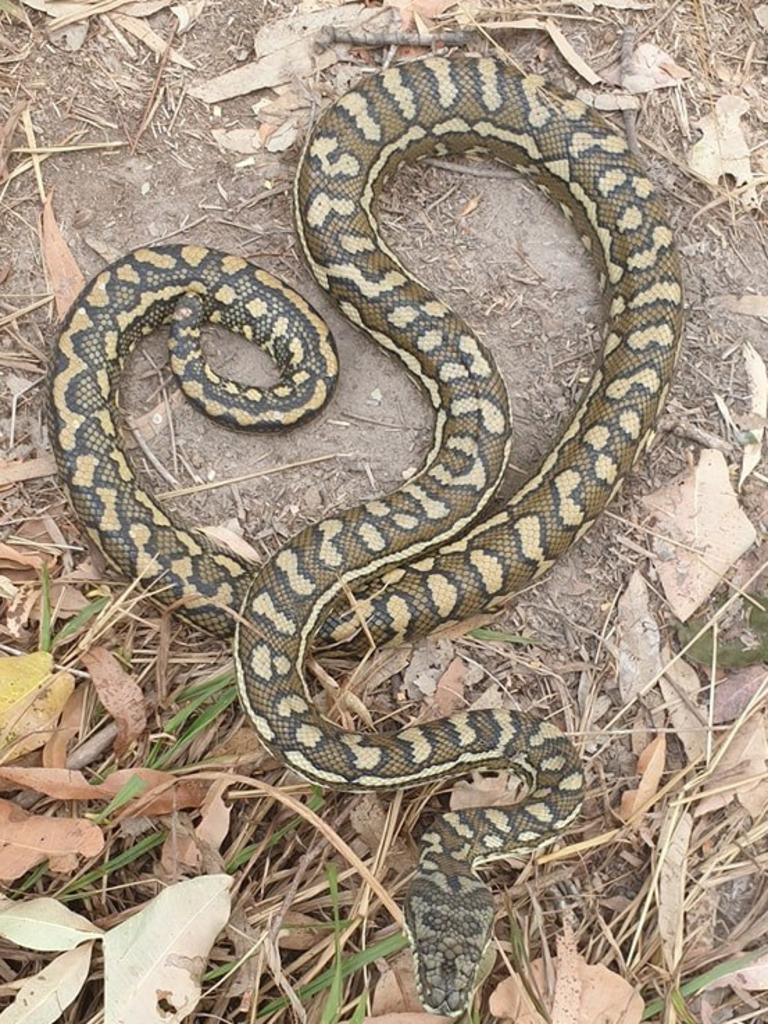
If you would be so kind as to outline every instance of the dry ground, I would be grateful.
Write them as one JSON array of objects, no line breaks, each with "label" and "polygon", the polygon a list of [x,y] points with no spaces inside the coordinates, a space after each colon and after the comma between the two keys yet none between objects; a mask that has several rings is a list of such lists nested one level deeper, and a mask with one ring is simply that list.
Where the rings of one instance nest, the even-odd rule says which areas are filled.
[{"label": "dry ground", "polygon": [[[683,750],[670,734],[663,794],[639,824],[616,832],[619,795],[636,782],[637,754],[655,731],[672,733],[660,695],[654,707],[623,708],[616,682],[616,599],[638,566],[649,580],[663,636],[675,646],[675,632],[647,555],[649,537],[641,497],[695,463],[705,436],[715,437],[734,467],[740,454],[718,411],[716,395],[737,411],[747,404],[742,342],[768,357],[764,320],[727,313],[720,295],[765,290],[768,268],[764,212],[745,209],[727,181],[711,190],[688,171],[685,156],[700,120],[726,91],[750,98],[746,126],[758,160],[768,118],[768,40],[748,2],[655,2],[640,11],[585,10],[573,4],[510,4],[494,18],[555,15],[571,42],[598,71],[618,58],[622,26],[632,24],[640,40],[656,42],[692,73],[678,87],[645,95],[636,128],[650,172],[665,194],[685,267],[688,320],[683,358],[658,441],[608,516],[545,580],[513,603],[496,628],[526,643],[499,642],[481,634],[454,640],[451,652],[474,669],[465,698],[471,704],[484,690],[505,707],[537,708],[574,733],[588,760],[589,800],[561,855],[526,872],[520,886],[504,865],[489,872],[505,910],[496,933],[502,950],[476,1019],[487,1019],[487,995],[510,971],[554,950],[554,939],[570,921],[580,954],[626,978],[644,996],[653,1020],[767,1021],[757,992],[727,988],[702,1000],[698,993],[706,970],[766,943],[765,822],[734,804],[696,819],[685,874],[680,960],[672,969],[660,950],[656,871],[664,855],[661,824],[675,800],[692,793]],[[210,2],[190,32],[175,41],[195,70],[159,63],[136,38],[123,44],[105,19],[90,18],[86,41],[73,53],[47,37],[44,15],[26,8],[22,21],[0,10],[0,110],[26,100],[37,145],[64,148],[1,189],[0,213],[0,456],[22,463],[47,456],[44,377],[55,325],[39,237],[40,183],[53,200],[57,222],[86,278],[115,256],[158,239],[192,240],[247,256],[297,286],[330,320],[340,348],[343,375],[334,402],[309,429],[266,439],[234,435],[207,423],[181,400],[164,372],[162,342],[156,338],[131,359],[123,405],[142,433],[133,461],[155,490],[193,488],[172,506],[196,524],[236,523],[262,557],[307,522],[397,486],[426,452],[430,438],[427,407],[397,366],[378,353],[332,310],[300,261],[290,218],[289,188],[300,142],[280,155],[259,151],[251,162],[216,148],[211,129],[259,126],[249,95],[212,107],[189,97],[187,88],[250,58],[254,30],[291,14],[286,3]],[[313,825],[232,773],[286,786],[285,774],[259,754],[232,695],[227,648],[190,632],[99,574],[52,474],[3,487],[0,537],[22,549],[52,552],[52,577],[72,584],[87,601],[106,594],[115,602],[95,637],[83,632],[54,651],[88,685],[78,651],[98,640],[141,682],[151,707],[148,729],[119,763],[227,780],[232,815],[225,839],[204,849],[201,871],[231,870],[236,880],[233,918],[214,949],[195,1020],[320,1020],[331,986],[304,987],[336,962],[366,965],[344,977],[334,1020],[361,1019],[360,993],[374,990],[384,961],[354,954],[397,933],[387,909]],[[402,173],[382,201],[382,230],[408,263],[475,327],[497,356],[514,400],[516,441],[510,487],[542,457],[562,426],[589,372],[602,318],[592,269],[562,218],[522,182],[497,171],[492,178],[422,166]],[[195,809],[159,816],[114,813],[103,820],[107,849],[65,876],[39,868],[16,881],[7,892],[69,895],[69,905],[103,926],[112,925],[188,870],[173,849],[201,819]],[[389,893],[399,900],[411,865],[424,794],[353,804],[345,795],[318,795],[287,781],[360,856]],[[378,726],[419,717],[418,692],[398,672],[374,690],[365,680],[328,694],[343,721],[358,724],[361,701]],[[117,764],[103,710],[89,688],[71,734],[67,763],[100,780]],[[583,85],[542,32],[497,32],[492,35],[518,64],[572,90]],[[243,343],[216,333],[208,340],[214,364],[240,380],[269,379],[266,362]],[[381,60],[383,50],[347,52],[340,68],[303,80],[296,92],[310,104],[325,104],[360,64]],[[40,640],[40,575],[21,581],[30,594],[28,625],[0,621],[0,649],[8,654],[35,650]],[[6,794],[28,810],[51,815],[85,814],[89,806],[36,797],[27,789]],[[0,946],[0,984],[40,968],[39,956]],[[99,967],[62,1020],[99,1020]],[[764,480],[756,476],[742,494],[743,505],[760,533],[768,513]],[[276,940],[287,914],[299,912],[310,942]],[[163,9],[148,21],[167,40],[175,19]],[[341,875],[337,900],[326,869],[332,860]],[[344,922],[338,952],[333,941],[334,913]],[[248,962],[221,983],[222,970],[242,958]],[[116,142],[122,147],[78,149],[78,144]],[[374,823],[367,832],[358,819],[361,805]],[[20,149],[10,155],[11,170],[25,159]],[[341,682],[351,663],[332,665]],[[702,707],[710,681],[702,670]],[[203,489],[238,476],[241,482]]]}]

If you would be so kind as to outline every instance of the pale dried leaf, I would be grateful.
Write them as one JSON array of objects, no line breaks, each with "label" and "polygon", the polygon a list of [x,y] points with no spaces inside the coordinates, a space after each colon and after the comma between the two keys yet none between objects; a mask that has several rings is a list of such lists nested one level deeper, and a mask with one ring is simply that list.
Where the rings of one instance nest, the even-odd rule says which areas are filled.
[{"label": "pale dried leaf", "polygon": [[643,500],[654,514],[657,526],[654,538],[654,563],[666,596],[675,615],[682,621],[686,621],[714,591],[731,565],[747,551],[757,538],[754,527],[741,509],[731,482],[725,458],[721,452],[706,448],[701,453],[698,465],[669,486],[663,488]]},{"label": "pale dried leaf", "polygon": [[591,85],[595,85],[602,81],[601,76],[594,71],[576,51],[556,22],[548,17],[545,24],[546,30],[555,46],[571,68]]},{"label": "pale dried leaf", "polygon": [[52,202],[53,193],[49,192],[44,204],[41,219],[41,230],[42,252],[47,276],[53,291],[58,319],[62,319],[84,286],[85,280],[61,233],[53,213]]},{"label": "pale dried leaf", "polygon": [[[143,20],[121,13],[112,13],[111,18],[120,29],[135,37],[160,59],[164,58],[168,48],[168,42],[161,37]],[[193,70],[196,66],[180,54],[176,48],[171,47],[168,56],[169,61],[179,66]]]},{"label": "pale dried leaf", "polygon": [[690,72],[676,64],[670,55],[651,42],[640,43],[633,53],[626,73],[622,75],[621,84],[626,91],[635,94],[649,92],[657,89],[670,87],[691,76]]},{"label": "pale dried leaf", "polygon": [[217,144],[221,149],[240,154],[252,154],[263,148],[262,140],[258,129],[246,128],[238,128],[229,130],[214,128],[212,134]]},{"label": "pale dried leaf", "polygon": [[625,791],[622,795],[619,815],[624,821],[628,820],[647,804],[653,797],[657,793],[665,765],[666,755],[666,739],[664,734],[660,734],[645,748],[638,759],[638,772],[640,776],[640,782],[637,788]]},{"label": "pale dried leaf", "polygon": [[0,879],[11,881],[48,859],[50,871],[59,873],[70,872],[76,868],[79,857],[91,858],[97,856],[104,847],[104,838],[98,826],[84,819],[63,817],[57,818],[31,815],[15,804],[5,800],[0,800]]},{"label": "pale dried leaf", "polygon": [[[692,170],[714,186],[719,184],[722,178],[729,177],[739,186],[749,186],[753,179],[750,158],[750,148],[742,128],[741,119],[749,110],[749,102],[739,95],[724,95],[717,100],[714,111],[697,122],[703,136],[688,152],[688,163]],[[754,187],[749,187],[741,196],[746,205],[755,205],[757,198]]]},{"label": "pale dried leaf", "polygon": [[648,588],[639,570],[634,570],[627,586],[618,603],[617,616],[617,643],[618,683],[622,702],[626,705],[647,691],[649,684],[660,676],[663,666],[660,653],[660,630],[650,610]]},{"label": "pale dried leaf", "polygon": [[20,946],[41,951],[62,951],[72,949],[84,942],[102,936],[102,930],[55,899],[47,896],[23,901],[0,900],[0,935]]},{"label": "pale dried leaf", "polygon": [[660,685],[670,722],[674,728],[675,734],[682,744],[690,764],[696,762],[706,752],[706,739],[707,723],[705,715],[698,705],[698,697],[701,685],[697,672],[692,666],[682,660],[672,661],[672,654],[669,648],[665,648],[662,659],[665,666],[664,675],[660,680]]},{"label": "pale dried leaf", "polygon": [[721,296],[722,306],[729,311],[737,314],[768,318],[768,294],[745,294],[741,295],[731,294],[725,294]]},{"label": "pale dried leaf", "polygon": [[768,4],[760,4],[755,9],[753,13],[758,24],[762,29],[768,29]]},{"label": "pale dried leaf", "polygon": [[688,854],[693,824],[693,817],[686,812],[679,813],[678,807],[671,807],[667,809],[658,846],[663,859],[659,874],[658,909],[658,925],[665,965],[671,974],[677,970],[683,950],[684,916]]},{"label": "pale dried leaf", "polygon": [[[745,367],[749,386],[750,404],[750,413],[764,422],[768,416],[768,374],[765,363],[757,350],[747,341],[744,345]],[[741,471],[739,476],[738,491],[742,488],[745,481],[761,462],[764,427],[756,426],[751,429],[754,440],[744,446]]]},{"label": "pale dried leaf", "polygon": [[239,523],[235,520],[228,523],[201,527],[201,531],[217,543],[236,555],[255,565],[260,564],[263,560],[262,556],[243,536]]},{"label": "pale dried leaf", "polygon": [[208,0],[186,0],[186,2],[174,5],[170,8],[178,20],[178,27],[177,31],[178,35],[183,35],[192,27],[202,14]]},{"label": "pale dried leaf", "polygon": [[732,985],[736,990],[745,990],[750,992],[759,991],[768,991],[768,954],[764,954],[756,959],[750,966],[742,968],[731,973],[724,975],[706,987],[710,990]]},{"label": "pale dried leaf", "polygon": [[[728,805],[735,798],[753,818],[757,818],[764,813],[768,802],[768,722],[765,713],[757,713],[741,724],[720,761],[705,783],[705,788],[710,794],[699,801],[695,812],[697,817],[705,813]],[[721,788],[723,792],[711,792]]]},{"label": "pale dried leaf", "polygon": [[505,807],[514,804],[519,799],[520,783],[516,776],[505,771],[492,775],[483,775],[474,772],[472,780],[460,779],[453,786],[450,799],[450,810],[455,811],[479,807]]},{"label": "pale dried leaf", "polygon": [[19,987],[14,1002],[0,1014],[0,1024],[53,1024],[61,1019],[64,1012],[78,996],[88,975],[93,947],[91,942],[62,953],[37,974],[24,980]]},{"label": "pale dried leaf", "polygon": [[143,694],[134,677],[125,671],[115,657],[106,648],[96,647],[81,656],[81,660],[88,671],[100,702],[113,718],[117,726],[117,735],[115,741],[115,753],[118,758],[125,754],[132,745],[146,731],[147,721]]},{"label": "pale dried leaf", "polygon": [[430,703],[437,717],[445,717],[466,707],[465,694],[465,685],[467,670],[466,664],[459,658],[454,658],[438,680],[434,694]]},{"label": "pale dried leaf", "polygon": [[201,809],[201,818],[195,830],[198,840],[211,850],[218,851],[225,839],[229,831],[231,815],[231,807],[225,803],[223,796],[229,784],[228,780],[224,779],[212,786],[206,797]]},{"label": "pale dried leaf", "polygon": [[412,699],[423,697],[431,697],[435,694],[438,681],[453,658],[454,652],[453,643],[443,639],[429,639],[421,642],[414,648],[410,663],[403,673],[404,684],[407,695]]},{"label": "pale dried leaf", "polygon": [[360,2],[306,13],[270,23],[259,29],[254,39],[255,60],[242,65],[205,82],[196,83],[189,90],[192,95],[208,103],[218,103],[234,97],[265,89],[273,89],[277,86],[296,80],[302,80],[335,64],[339,58],[332,47],[315,53],[316,34],[330,26],[360,30],[372,27],[373,23],[384,26],[391,25],[393,12],[380,10],[368,9]]},{"label": "pale dried leaf", "polygon": [[292,146],[298,137],[299,130],[297,122],[293,119],[285,122],[269,134],[264,144],[267,151],[272,153],[283,152]]},{"label": "pale dried leaf", "polygon": [[219,874],[190,879],[168,887],[127,920],[104,935],[105,1004],[104,1017],[105,1024],[171,1024],[182,1021],[194,1011],[201,993],[201,980],[211,948],[230,915],[230,889],[234,881],[229,875]]}]

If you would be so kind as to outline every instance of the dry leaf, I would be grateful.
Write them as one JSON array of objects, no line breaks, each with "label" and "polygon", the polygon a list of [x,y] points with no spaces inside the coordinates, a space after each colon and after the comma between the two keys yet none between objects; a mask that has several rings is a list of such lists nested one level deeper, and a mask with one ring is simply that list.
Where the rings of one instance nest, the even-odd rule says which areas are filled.
[{"label": "dry leaf", "polygon": [[438,680],[434,694],[430,702],[430,707],[435,713],[435,717],[442,718],[466,708],[465,691],[467,672],[467,665],[459,658],[454,658]]},{"label": "dry leaf", "polygon": [[409,698],[416,699],[435,695],[438,681],[453,659],[454,651],[452,642],[442,639],[428,639],[421,642],[414,648],[410,662],[403,674],[405,691]]},{"label": "dry leaf", "polygon": [[768,29],[768,4],[760,4],[753,12],[758,25],[763,29]]},{"label": "dry leaf", "polygon": [[297,121],[294,118],[285,122],[270,132],[264,144],[267,151],[273,153],[282,152],[290,148],[295,142],[298,137],[299,130]]},{"label": "dry leaf", "polygon": [[[113,13],[109,16],[119,28],[132,35],[140,41],[158,57],[162,59],[168,49],[168,43],[161,37],[147,24],[142,20],[123,13]],[[173,63],[185,68],[194,70],[196,66],[180,54],[176,48],[171,47],[168,59]]]},{"label": "dry leaf", "polygon": [[[553,999],[547,999],[548,981],[554,971],[554,999],[561,985],[563,993],[558,1004],[558,1019],[551,1015],[551,1024],[641,1024],[644,1007],[643,999],[624,979],[601,965],[590,965],[572,948],[568,948],[562,963],[560,955],[546,962],[539,958],[530,964],[531,989],[540,994],[549,1007]],[[545,1020],[536,1010],[520,978],[514,974],[494,989],[489,1001],[489,1012],[507,1024],[545,1024]],[[568,1000],[568,992],[573,993],[572,1000]],[[564,948],[558,943],[559,950]]]},{"label": "dry leaf", "polygon": [[327,48],[315,53],[316,34],[329,26],[356,30],[371,29],[374,23],[380,26],[392,26],[392,12],[366,8],[364,4],[354,3],[297,15],[263,26],[255,35],[253,46],[258,58],[212,79],[193,85],[189,90],[192,95],[208,103],[217,103],[256,91],[275,87],[296,80],[300,81],[337,63],[338,56],[333,48]]},{"label": "dry leaf", "polygon": [[729,311],[737,314],[768,318],[768,295],[762,294],[745,294],[740,296],[733,294],[726,294],[720,297],[722,306]]},{"label": "dry leaf", "polygon": [[406,949],[389,960],[377,984],[372,998],[371,1009],[372,1019],[376,1020],[391,1014],[419,1014],[423,1012],[422,1004],[417,991],[412,954]]},{"label": "dry leaf", "polygon": [[[749,342],[744,343],[744,356],[750,396],[750,413],[760,421],[764,422],[768,416],[768,376],[764,360]],[[743,484],[749,475],[754,471],[761,461],[764,426],[755,426],[751,430],[754,440],[744,446],[738,490],[742,489]]]},{"label": "dry leaf", "polygon": [[649,92],[657,89],[670,87],[691,76],[690,72],[676,64],[670,56],[653,43],[646,42],[639,45],[633,53],[626,73],[621,76],[621,85],[627,92],[635,94]]},{"label": "dry leaf", "polygon": [[229,130],[214,128],[212,134],[217,144],[221,149],[239,154],[250,154],[254,153],[262,148],[262,141],[258,129],[240,128]]},{"label": "dry leaf", "polygon": [[707,723],[705,715],[698,706],[698,697],[701,685],[697,672],[692,666],[680,659],[672,662],[672,654],[669,648],[665,648],[662,659],[665,666],[664,675],[659,682],[669,719],[675,730],[675,734],[684,747],[689,763],[694,763],[706,752],[706,739]]},{"label": "dry leaf", "polygon": [[283,918],[277,941],[280,948],[303,951],[314,948],[325,934],[326,930],[322,923],[312,916],[295,911],[288,911]]},{"label": "dry leaf", "polygon": [[617,642],[618,682],[622,702],[626,706],[647,691],[650,683],[660,677],[663,668],[660,652],[660,630],[650,611],[648,588],[639,570],[635,570],[618,603],[617,618]]},{"label": "dry leaf", "polygon": [[517,802],[521,784],[515,775],[504,771],[490,775],[483,775],[477,772],[473,773],[472,780],[460,779],[453,786],[450,799],[450,810],[455,811],[480,807],[507,807]]},{"label": "dry leaf", "polygon": [[684,623],[714,591],[731,565],[755,542],[756,534],[753,526],[741,509],[731,483],[725,458],[721,452],[706,448],[701,453],[698,465],[675,482],[642,500],[654,514],[657,526],[654,542],[654,563],[666,596],[675,615]]},{"label": "dry leaf", "polygon": [[72,911],[56,900],[48,897],[41,897],[24,901],[0,901],[0,935],[20,946],[41,951],[62,951],[72,949],[86,941],[101,937],[102,930],[80,915]]},{"label": "dry leaf", "polygon": [[756,959],[751,965],[722,976],[707,986],[708,991],[726,986],[733,986],[736,990],[757,991],[768,991],[768,954],[764,954]]},{"label": "dry leaf", "polygon": [[0,541],[0,566],[5,568],[9,565],[14,566],[18,565],[38,570],[45,566],[51,566],[52,560],[50,556],[27,551],[18,546],[13,546]]},{"label": "dry leaf", "polygon": [[765,665],[753,665],[734,671],[725,678],[717,682],[714,694],[712,720],[714,724],[724,724],[734,721],[742,714],[759,691],[766,695],[768,679],[768,670]]},{"label": "dry leaf", "polygon": [[663,824],[658,846],[662,860],[659,875],[658,906],[658,924],[664,962],[669,972],[673,974],[678,968],[683,951],[684,915],[688,854],[694,818],[686,812],[680,813],[677,807],[668,808]]},{"label": "dry leaf", "polygon": [[112,717],[117,725],[117,734],[114,747],[116,756],[121,757],[146,730],[147,722],[143,694],[134,677],[127,673],[114,656],[106,648],[96,647],[81,656],[81,660],[88,671],[100,702]]},{"label": "dry leaf", "polygon": [[185,1019],[194,1011],[201,993],[201,981],[210,951],[219,933],[229,920],[231,900],[229,891],[234,880],[225,873],[190,879],[168,887],[127,920],[104,935],[105,1006],[104,1024],[154,1024],[174,1024]]},{"label": "dry leaf", "polygon": [[51,871],[61,873],[73,871],[77,867],[78,857],[92,858],[98,855],[104,847],[104,838],[99,828],[90,821],[77,818],[57,818],[31,815],[10,801],[0,799],[0,879],[12,881],[47,859]]},{"label": "dry leaf", "polygon": [[0,487],[13,483],[54,475],[57,471],[55,459],[52,455],[44,455],[39,457],[25,460],[0,461]]},{"label": "dry leaf", "polygon": [[514,1024],[548,1024],[545,1020],[537,1011],[522,980],[516,972],[511,971],[509,977],[496,986],[489,998],[489,1011],[494,1017],[506,1022],[514,1022]]},{"label": "dry leaf", "polygon": [[74,678],[70,673],[61,672],[52,677],[53,658],[47,652],[39,651],[31,654],[0,658],[0,763],[17,758],[44,745],[50,736],[62,710],[74,688]]},{"label": "dry leaf", "polygon": [[26,100],[17,101],[7,114],[5,122],[0,128],[0,184],[8,178],[8,156],[13,144],[13,136],[17,125],[27,104]]},{"label": "dry leaf", "polygon": [[15,788],[26,788],[62,800],[111,800],[127,785],[139,780],[146,785],[140,795],[126,806],[123,813],[139,812],[147,817],[201,806],[210,787],[210,782],[180,777],[154,769],[140,768],[116,770],[103,782],[91,784],[80,771],[29,767],[0,767],[0,780]]},{"label": "dry leaf", "polygon": [[21,982],[13,1003],[0,1014],[1,1024],[51,1024],[62,1019],[63,1013],[79,994],[88,975],[93,945],[89,943],[67,951],[55,959],[37,974]]},{"label": "dry leaf", "polygon": [[207,0],[186,0],[186,2],[172,6],[171,10],[178,20],[178,24],[177,35],[184,35],[195,23],[201,16],[206,5]]},{"label": "dry leaf", "polygon": [[637,769],[641,777],[639,785],[636,789],[627,790],[622,795],[619,815],[623,821],[627,821],[649,802],[657,793],[665,765],[666,755],[666,739],[664,734],[660,734],[645,748],[639,757]]},{"label": "dry leaf", "polygon": [[55,219],[52,206],[52,192],[50,192],[44,203],[41,220],[41,234],[43,258],[47,276],[53,290],[58,319],[62,319],[84,286],[85,280],[60,231]]},{"label": "dry leaf", "polygon": [[263,558],[257,550],[243,537],[238,521],[234,519],[225,524],[201,527],[201,531],[217,543],[232,553],[256,566],[262,562]]},{"label": "dry leaf", "polygon": [[[742,723],[716,767],[705,782],[705,789],[711,793],[699,801],[695,812],[697,817],[705,813],[728,805],[735,798],[754,819],[764,813],[768,802],[768,723],[765,713],[758,713]],[[711,792],[720,788],[723,792]]]},{"label": "dry leaf", "polygon": [[[741,119],[749,109],[749,104],[743,97],[736,95],[724,95],[717,100],[714,112],[701,119],[697,124],[702,133],[702,138],[689,150],[687,158],[690,168],[714,186],[720,184],[720,179],[727,176],[733,179],[737,187],[749,186],[753,179],[750,160],[750,148],[742,129]],[[749,187],[741,194],[744,204],[751,206],[756,204],[757,198],[754,187]]]}]

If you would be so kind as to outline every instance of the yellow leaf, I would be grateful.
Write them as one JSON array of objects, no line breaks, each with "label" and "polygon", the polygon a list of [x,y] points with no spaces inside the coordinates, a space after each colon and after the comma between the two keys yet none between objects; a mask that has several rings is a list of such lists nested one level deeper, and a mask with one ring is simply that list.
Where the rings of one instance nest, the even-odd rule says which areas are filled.
[{"label": "yellow leaf", "polygon": [[0,658],[0,763],[17,758],[45,744],[74,686],[74,679],[70,673],[60,673],[52,677],[53,660],[48,652],[39,651],[32,654]]}]

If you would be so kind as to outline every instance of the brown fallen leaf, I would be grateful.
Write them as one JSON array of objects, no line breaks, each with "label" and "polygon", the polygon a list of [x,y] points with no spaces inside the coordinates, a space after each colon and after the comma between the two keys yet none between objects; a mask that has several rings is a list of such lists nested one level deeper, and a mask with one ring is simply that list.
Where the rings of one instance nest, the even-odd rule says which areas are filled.
[{"label": "brown fallen leaf", "polygon": [[617,611],[617,630],[616,653],[618,669],[618,684],[622,702],[626,706],[645,693],[652,681],[659,678],[663,668],[660,651],[661,636],[659,628],[650,610],[648,589],[640,570],[635,570],[618,602]]},{"label": "brown fallen leaf", "polygon": [[326,932],[322,922],[310,915],[295,911],[288,911],[284,916],[277,940],[280,948],[303,951],[314,948]]},{"label": "brown fallen leaf", "polygon": [[43,566],[51,566],[53,562],[52,556],[28,551],[21,547],[0,542],[0,566],[5,571],[9,565],[13,566],[18,565],[40,570]]},{"label": "brown fallen leaf", "polygon": [[434,711],[435,717],[440,718],[445,717],[466,707],[465,692],[466,679],[468,666],[459,658],[453,658],[438,680],[433,696],[429,702],[430,712]]},{"label": "brown fallen leaf", "polygon": [[730,735],[722,742],[728,742],[727,748],[705,783],[705,795],[697,804],[695,812],[696,817],[728,805],[735,798],[754,819],[765,813],[768,802],[768,718],[764,712],[755,714],[741,724],[735,735]]},{"label": "brown fallen leaf", "polygon": [[391,1014],[422,1014],[423,1010],[416,985],[412,953],[407,949],[387,961],[386,967],[375,987],[371,1004],[371,1020],[378,1020]]},{"label": "brown fallen leaf", "polygon": [[735,95],[724,95],[717,100],[714,111],[697,122],[703,136],[688,151],[687,159],[690,168],[712,185],[717,187],[723,178],[730,177],[738,187],[743,187],[742,202],[749,207],[757,204],[756,190],[751,184],[753,177],[749,144],[742,128],[741,119],[749,111],[749,102],[741,96]]},{"label": "brown fallen leaf", "polygon": [[125,817],[134,812],[149,816],[167,814],[178,810],[200,807],[210,787],[210,782],[174,776],[169,773],[147,768],[123,769],[113,772],[103,782],[91,784],[80,771],[64,769],[0,766],[0,782],[5,782],[14,788],[30,789],[60,800],[111,800],[127,785],[138,779],[145,785],[143,791],[122,810]]},{"label": "brown fallen leaf", "polygon": [[410,661],[403,673],[404,688],[410,699],[432,698],[436,692],[438,681],[444,673],[454,656],[454,645],[448,640],[431,638],[420,642],[414,647]]},{"label": "brown fallen leaf", "polygon": [[640,782],[638,788],[625,791],[622,795],[619,814],[622,820],[627,821],[652,799],[658,790],[664,770],[666,757],[666,739],[663,733],[655,738],[645,749],[638,759],[637,771],[640,776]]},{"label": "brown fallen leaf", "polygon": [[146,712],[143,694],[134,677],[125,671],[115,657],[106,648],[96,647],[81,656],[82,662],[88,671],[100,702],[113,718],[117,726],[117,735],[115,741],[115,754],[119,759],[145,731],[147,726]]},{"label": "brown fallen leaf", "polygon": [[57,311],[58,319],[62,319],[84,286],[85,280],[60,231],[53,212],[52,203],[53,192],[49,192],[43,207],[41,222],[42,253],[47,275],[53,291]]},{"label": "brown fallen leaf", "polygon": [[[138,39],[153,53],[162,60],[168,49],[168,42],[161,37],[147,24],[142,20],[123,13],[114,13],[110,16],[118,27]],[[177,65],[195,71],[195,65],[182,55],[176,47],[171,47],[168,56],[169,61]]]},{"label": "brown fallen leaf", "polygon": [[104,848],[104,837],[97,825],[84,819],[60,817],[46,817],[29,814],[12,802],[0,798],[0,879],[11,882],[47,859],[51,872],[66,873],[75,870],[80,857],[89,858],[97,856]]},{"label": "brown fallen leaf", "polygon": [[654,539],[654,564],[666,596],[675,615],[684,623],[714,591],[731,565],[747,551],[756,539],[755,529],[741,508],[730,480],[727,463],[722,453],[712,449],[703,449],[698,465],[671,484],[642,499],[652,513],[657,524]]},{"label": "brown fallen leaf", "polygon": [[[566,938],[558,942],[558,956],[547,960],[537,959],[530,964],[530,988],[541,996],[549,1014],[549,1024],[641,1024],[644,1007],[643,1000],[627,981],[601,965],[589,965],[578,952],[572,942]],[[538,1013],[521,978],[513,972],[512,976],[499,984],[489,998],[489,1012],[507,1024],[545,1024],[545,1018]],[[552,977],[555,981],[551,991],[548,982]],[[557,1003],[557,1019],[553,1011]]]},{"label": "brown fallen leaf", "polygon": [[716,683],[712,719],[715,724],[723,724],[731,722],[738,718],[748,706],[758,692],[767,693],[768,669],[765,665],[753,665],[734,671]]},{"label": "brown fallen leaf", "polygon": [[79,732],[83,723],[83,715],[88,688],[84,685],[79,685],[73,691],[64,706],[58,723],[46,742],[42,754],[43,767],[51,769],[66,768],[68,746]]},{"label": "brown fallen leaf", "polygon": [[221,149],[239,154],[253,154],[264,146],[258,129],[248,128],[225,129],[213,128],[212,134],[217,144]]}]

